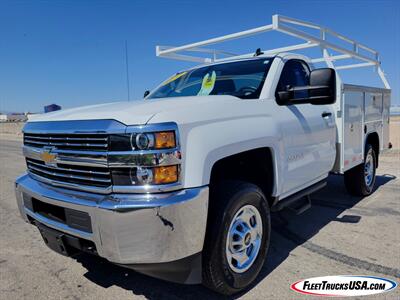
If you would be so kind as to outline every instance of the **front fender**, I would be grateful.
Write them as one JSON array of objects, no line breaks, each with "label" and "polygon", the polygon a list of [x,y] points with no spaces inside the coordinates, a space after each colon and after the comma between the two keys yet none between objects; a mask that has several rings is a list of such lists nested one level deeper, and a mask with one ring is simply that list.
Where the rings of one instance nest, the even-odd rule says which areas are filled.
[{"label": "front fender", "polygon": [[183,169],[184,187],[195,187],[209,184],[212,168],[215,163],[221,159],[229,156],[249,150],[265,147],[270,148],[274,159],[274,173],[275,183],[279,179],[280,171],[275,163],[281,152],[279,148],[279,133],[271,118],[264,116],[256,116],[239,118],[225,119],[199,124],[187,124],[180,127],[184,165]]}]

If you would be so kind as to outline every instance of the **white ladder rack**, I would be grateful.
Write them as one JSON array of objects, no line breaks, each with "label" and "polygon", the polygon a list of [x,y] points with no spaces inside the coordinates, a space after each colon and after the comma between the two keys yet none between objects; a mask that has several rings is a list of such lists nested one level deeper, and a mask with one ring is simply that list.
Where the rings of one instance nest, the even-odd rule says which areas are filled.
[{"label": "white ladder rack", "polygon": [[[204,48],[201,47],[264,33],[270,31],[276,31],[296,37],[306,41],[307,42],[294,45],[263,51],[265,55],[274,55],[279,53],[315,47],[320,47],[322,51],[322,57],[311,59],[313,63],[325,62],[327,66],[339,70],[363,67],[374,67],[383,83],[384,87],[390,90],[390,86],[381,67],[381,63],[379,57],[379,53],[375,50],[332,30],[316,24],[279,15],[272,15],[272,24],[259,27],[202,41],[176,47],[166,46],[156,46],[156,55],[159,57],[203,63],[210,63],[230,59],[237,59],[252,56],[255,52],[239,55],[226,51]],[[330,35],[347,43],[351,46],[351,50],[327,40],[328,35]],[[354,58],[360,62],[354,64],[352,63],[334,67],[334,61]],[[313,35],[289,25],[300,26],[317,30],[320,36]],[[211,57],[205,57],[181,54],[183,52],[198,52],[207,54]],[[333,50],[339,53],[338,55],[330,55],[328,50]],[[219,58],[222,54],[225,58]],[[360,52],[362,49],[366,54]]]}]

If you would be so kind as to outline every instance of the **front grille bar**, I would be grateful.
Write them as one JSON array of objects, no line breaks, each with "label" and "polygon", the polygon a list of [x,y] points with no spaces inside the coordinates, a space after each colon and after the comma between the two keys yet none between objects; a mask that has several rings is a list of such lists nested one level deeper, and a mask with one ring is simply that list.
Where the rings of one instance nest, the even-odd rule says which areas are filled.
[{"label": "front grille bar", "polygon": [[52,142],[48,142],[36,141],[25,138],[25,143],[33,144],[37,145],[50,146],[57,146],[76,147],[89,147],[104,148],[106,149],[108,145],[107,143],[105,144],[101,144],[81,143],[70,143]]},{"label": "front grille bar", "polygon": [[88,192],[102,194],[107,194],[111,193],[112,189],[111,185],[106,187],[93,186],[87,185],[81,183],[77,183],[62,181],[54,179],[50,179],[48,178],[32,172],[28,172],[31,177],[36,180],[55,186],[69,189],[73,189]]},{"label": "front grille bar", "polygon": [[102,175],[109,176],[111,172],[107,171],[99,171],[87,170],[83,170],[68,168],[60,167],[59,165],[56,167],[49,166],[35,162],[29,159],[27,159],[27,163],[35,165],[42,168],[53,170],[57,171],[57,170],[61,171],[72,172],[87,174],[88,172],[89,174]]},{"label": "front grille bar", "polygon": [[68,178],[73,179],[82,180],[100,183],[107,183],[111,184],[111,179],[107,179],[97,178],[86,176],[67,174],[65,174],[53,171],[48,171],[28,164],[28,169],[31,170],[53,176],[57,177]]},{"label": "front grille bar", "polygon": [[[57,154],[56,164],[75,165],[93,167],[107,167],[107,152],[95,151],[64,150],[57,149],[53,151]],[[23,145],[23,155],[28,158],[40,161],[44,160],[41,157],[42,149],[40,148],[34,147],[27,145]]]},{"label": "front grille bar", "polygon": [[85,151],[95,150],[99,150],[106,151],[108,147],[108,137],[103,134],[92,135],[74,134],[44,134],[24,133],[24,144],[34,146],[40,148],[47,146],[55,146],[59,149],[81,149]]},{"label": "front grille bar", "polygon": [[33,136],[34,135],[25,134],[25,138],[33,139],[48,140],[64,140],[79,141],[83,140],[90,141],[107,141],[107,137],[101,138],[95,137],[97,138],[89,137],[68,137],[70,136],[64,137],[46,136],[41,136],[37,135]]}]

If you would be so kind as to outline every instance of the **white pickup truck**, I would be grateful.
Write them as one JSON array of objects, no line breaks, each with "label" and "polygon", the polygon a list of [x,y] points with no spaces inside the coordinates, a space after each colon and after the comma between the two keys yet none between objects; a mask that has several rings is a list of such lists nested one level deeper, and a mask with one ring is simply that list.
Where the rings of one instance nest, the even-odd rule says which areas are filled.
[{"label": "white pickup truck", "polygon": [[[26,158],[27,172],[16,180],[16,197],[22,218],[38,227],[46,244],[59,253],[69,256],[81,251],[96,254],[112,262],[158,278],[189,284],[202,283],[221,294],[233,294],[247,288],[255,279],[268,256],[271,226],[270,212],[290,207],[300,213],[310,206],[308,195],[324,186],[330,172],[343,174],[346,187],[351,194],[362,196],[372,194],[379,155],[389,147],[388,135],[390,88],[382,70],[377,52],[330,30],[311,23],[275,15],[270,25],[179,47],[157,47],[157,56],[199,62],[204,64],[176,74],[145,95],[143,100],[82,107],[45,114],[25,124],[23,152]],[[273,30],[304,39],[306,43],[242,55],[236,55],[202,47]],[[373,66],[386,88],[376,88],[343,84],[336,70]],[[324,56],[313,59],[290,52],[319,46]],[[327,34],[350,44],[351,50],[328,41]],[[335,66],[337,61],[350,58],[362,62]],[[299,29],[304,26],[318,31],[316,36]],[[328,68],[314,68],[320,62],[326,63]],[[180,52],[202,53],[198,57]]]}]

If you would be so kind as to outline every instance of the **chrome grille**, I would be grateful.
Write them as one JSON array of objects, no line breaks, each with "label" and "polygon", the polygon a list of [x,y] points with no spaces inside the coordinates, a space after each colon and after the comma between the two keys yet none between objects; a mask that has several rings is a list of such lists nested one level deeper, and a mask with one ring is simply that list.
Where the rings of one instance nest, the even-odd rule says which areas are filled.
[{"label": "chrome grille", "polygon": [[107,151],[108,145],[108,136],[105,134],[44,134],[24,133],[24,144],[30,146],[38,148],[42,148],[46,146],[53,146],[57,148],[57,149],[74,150]]},{"label": "chrome grille", "polygon": [[[103,194],[118,193],[134,193],[165,192],[179,189],[182,185],[180,181],[169,184],[139,185],[133,182],[131,176],[138,167],[153,168],[158,166],[181,165],[181,156],[178,129],[176,123],[169,123],[127,126],[115,120],[78,120],[76,121],[45,121],[29,122],[23,127],[24,136],[23,155],[25,156],[29,175],[36,180],[53,186],[83,191]],[[140,150],[131,147],[131,135],[143,132],[158,132],[175,130],[176,148]],[[119,147],[126,142],[128,147]]]},{"label": "chrome grille", "polygon": [[52,180],[77,184],[82,184],[90,186],[103,187],[107,187],[111,186],[111,174],[108,168],[96,167],[88,167],[77,165],[71,165],[57,164],[57,166],[52,166],[46,165],[43,161],[26,158],[27,165],[28,171],[38,176],[46,178]]}]

